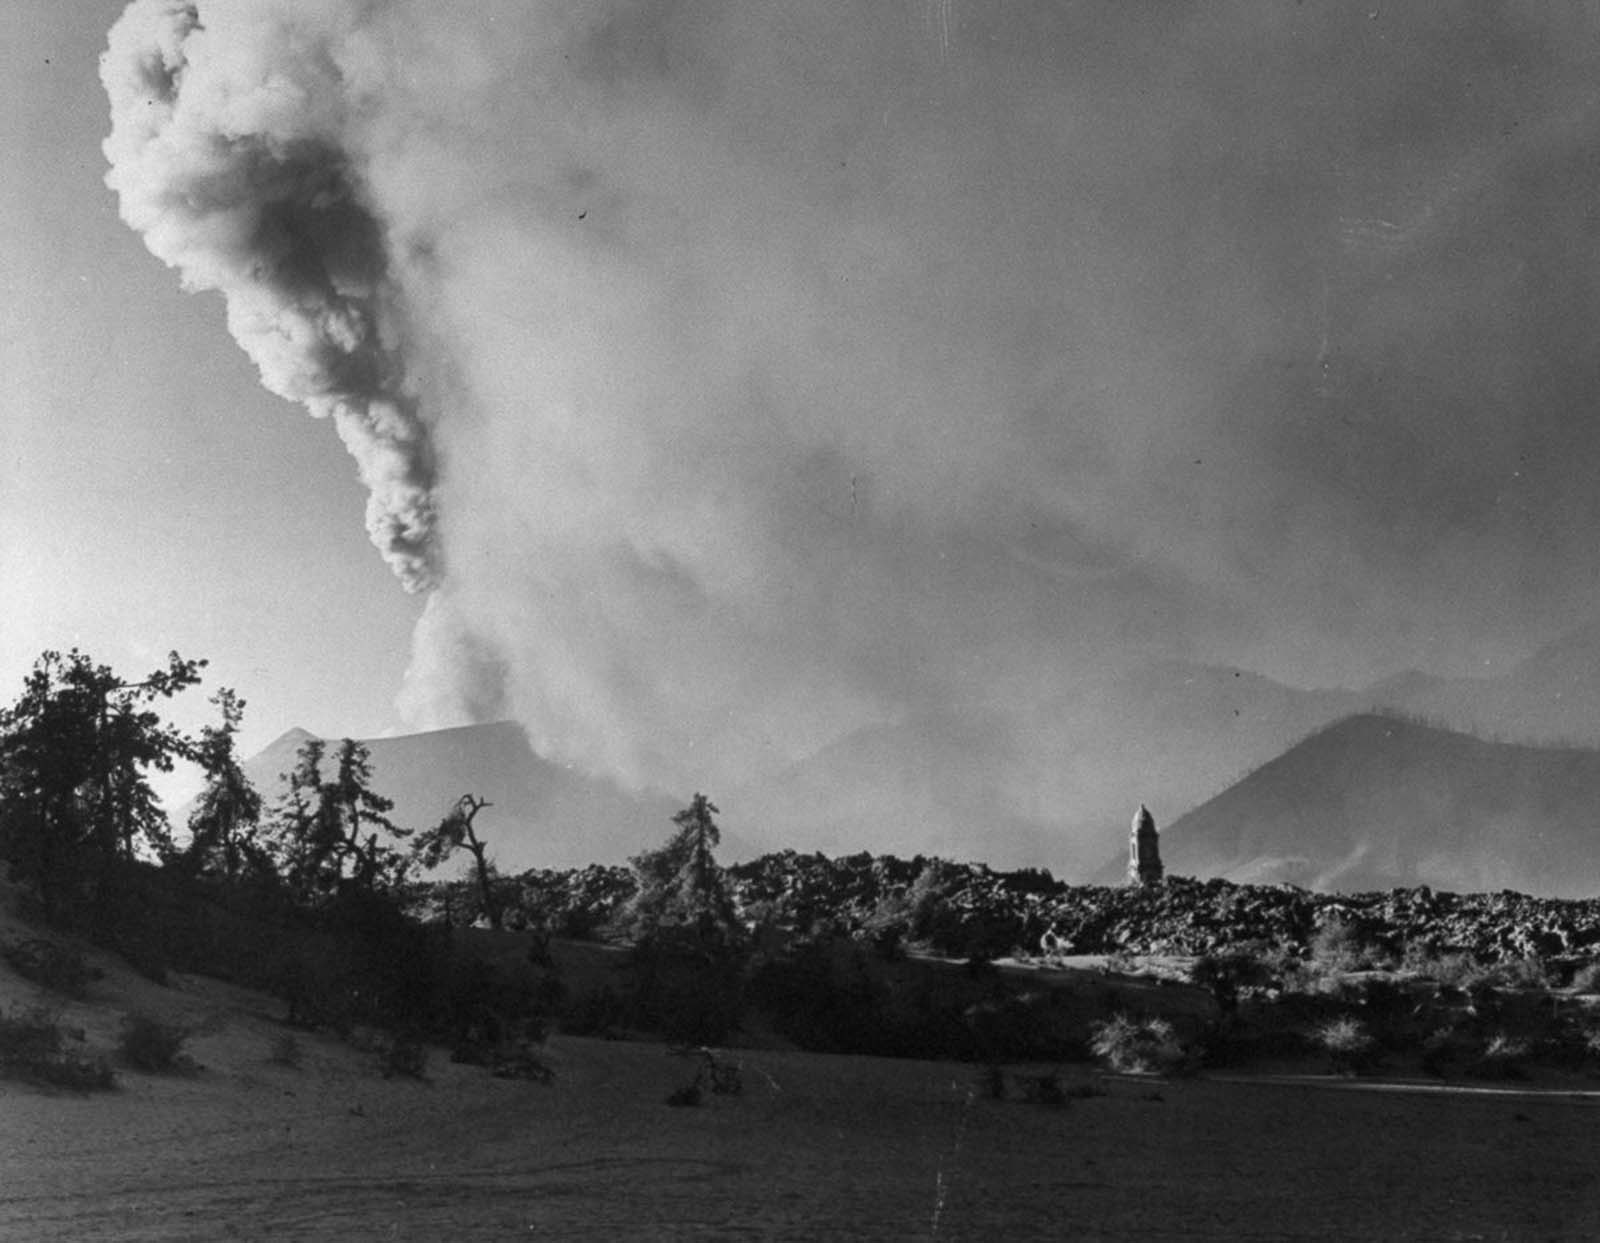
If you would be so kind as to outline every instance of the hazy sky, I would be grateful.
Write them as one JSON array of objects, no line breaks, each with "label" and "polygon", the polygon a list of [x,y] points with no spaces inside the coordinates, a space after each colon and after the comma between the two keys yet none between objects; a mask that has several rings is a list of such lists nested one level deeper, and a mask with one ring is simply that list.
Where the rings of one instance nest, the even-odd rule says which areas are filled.
[{"label": "hazy sky", "polygon": [[[1107,669],[1170,656],[1235,663],[1296,684],[1355,684],[1411,666],[1448,674],[1494,668],[1600,612],[1597,249],[1600,9],[1544,3],[1404,6],[889,0],[866,3],[202,3],[202,32],[146,14],[127,38],[186,66],[173,96],[128,94],[128,181],[156,247],[197,285],[233,289],[235,330],[280,392],[335,407],[380,489],[379,536],[425,512],[401,550],[433,593],[406,594],[366,538],[366,490],[332,426],[263,388],[213,292],[190,294],[119,218],[100,145],[111,125],[95,63],[121,5],[11,0],[0,12],[5,73],[0,424],[0,678],[12,687],[40,647],[77,644],[132,672],[178,647],[250,700],[250,746],[295,723],[333,734],[515,714],[544,753],[645,783],[695,785],[787,765],[862,728],[908,725],[940,748],[989,749],[994,777],[1025,788],[1078,681]],[[352,346],[328,316],[364,324]]]}]

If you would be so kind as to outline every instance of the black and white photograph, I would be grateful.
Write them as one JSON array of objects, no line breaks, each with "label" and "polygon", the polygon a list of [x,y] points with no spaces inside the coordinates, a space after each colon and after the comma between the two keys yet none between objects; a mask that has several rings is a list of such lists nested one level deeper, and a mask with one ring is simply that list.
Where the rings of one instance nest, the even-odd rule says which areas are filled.
[{"label": "black and white photograph", "polygon": [[0,0],[0,1240],[52,1240],[1593,1240],[1600,1232],[1600,2],[1581,0]]}]

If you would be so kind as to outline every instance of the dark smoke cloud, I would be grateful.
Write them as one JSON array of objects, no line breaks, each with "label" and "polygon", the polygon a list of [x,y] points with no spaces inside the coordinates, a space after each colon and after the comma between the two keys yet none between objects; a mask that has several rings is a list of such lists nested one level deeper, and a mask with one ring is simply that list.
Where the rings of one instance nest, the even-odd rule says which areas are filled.
[{"label": "dark smoke cloud", "polygon": [[186,288],[223,293],[231,332],[257,365],[267,388],[333,421],[369,492],[367,523],[372,540],[409,588],[428,586],[437,572],[432,491],[436,469],[430,437],[406,368],[403,318],[395,302],[385,228],[369,204],[354,153],[345,147],[358,102],[332,52],[339,39],[349,36],[355,17],[330,6],[216,6],[203,23],[195,4],[157,0],[132,6],[113,30],[101,74],[112,105],[108,184],[119,194],[124,221],[142,234],[152,253],[180,271]]}]

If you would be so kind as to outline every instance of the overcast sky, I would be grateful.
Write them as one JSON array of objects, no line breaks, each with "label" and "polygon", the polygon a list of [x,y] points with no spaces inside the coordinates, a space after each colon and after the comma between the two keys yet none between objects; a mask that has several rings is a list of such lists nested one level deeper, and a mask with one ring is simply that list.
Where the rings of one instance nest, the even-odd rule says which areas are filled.
[{"label": "overcast sky", "polygon": [[[996,2],[561,4],[202,3],[203,32],[149,13],[128,28],[124,61],[153,46],[183,63],[169,132],[133,133],[151,101],[128,95],[127,181],[162,257],[241,299],[231,337],[221,292],[190,293],[119,216],[101,147],[111,125],[96,62],[121,5],[12,0],[0,10],[4,74],[0,354],[0,678],[12,688],[41,647],[81,645],[123,671],[143,672],[176,646],[250,700],[248,749],[294,724],[343,735],[514,714],[542,752],[631,780],[671,787],[783,767],[862,728],[914,722],[935,748],[981,733],[1012,782],[1048,757],[1049,720],[1085,676],[1166,656],[1232,663],[1299,685],[1360,684],[1399,670],[1491,671],[1600,612],[1597,243],[1600,17],[1583,6]],[[303,273],[307,239],[328,247],[328,295],[366,324],[360,394],[320,337],[314,383],[260,341],[288,339],[249,282]],[[419,591],[408,594],[367,537],[367,490],[333,425],[263,387],[257,364],[280,393],[334,404],[379,490],[383,550]],[[290,242],[234,226],[271,201]]]}]

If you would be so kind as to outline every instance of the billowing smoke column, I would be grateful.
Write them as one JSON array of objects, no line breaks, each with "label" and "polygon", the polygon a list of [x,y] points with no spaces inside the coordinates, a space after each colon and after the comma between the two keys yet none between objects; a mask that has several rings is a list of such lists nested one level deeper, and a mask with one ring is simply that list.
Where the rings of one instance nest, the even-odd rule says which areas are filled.
[{"label": "billowing smoke column", "polygon": [[[370,489],[373,538],[408,584],[431,587],[401,701],[419,727],[514,715],[540,753],[641,787],[713,793],[731,819],[797,845],[980,851],[996,862],[1070,823],[1097,827],[1081,849],[1091,863],[1116,853],[1131,786],[1171,807],[1152,774],[1192,770],[1219,784],[1242,760],[1202,766],[1214,732],[1199,718],[1181,734],[1126,668],[1173,654],[1330,681],[1359,666],[1369,644],[1428,658],[1443,632],[1525,596],[1531,557],[1540,546],[1496,492],[1527,445],[1499,430],[1527,367],[1522,342],[1577,332],[1589,294],[1511,314],[1524,254],[1467,234],[1478,211],[1499,210],[1517,247],[1581,234],[1588,209],[1560,181],[1499,175],[1540,109],[1592,108],[1592,70],[1579,59],[1522,93],[1595,41],[1504,13],[1305,7],[1265,21],[1250,6],[1070,5],[1054,0],[138,0],[114,29],[103,72],[115,113],[108,151],[125,218],[191,288],[223,291],[232,329],[273,390],[335,420]],[[1414,220],[1403,244],[1355,254],[1349,220]],[[1572,170],[1588,169],[1587,125],[1551,129],[1530,151],[1573,147]],[[1529,291],[1583,267],[1550,252]],[[829,840],[790,834],[794,825],[846,825]]]},{"label": "billowing smoke column", "polygon": [[336,7],[303,4],[295,22],[274,17],[273,6],[218,6],[215,28],[202,21],[194,3],[147,0],[132,6],[112,31],[101,74],[112,105],[108,184],[120,195],[122,215],[159,259],[180,270],[186,289],[222,291],[231,332],[254,361],[267,388],[334,422],[370,493],[366,520],[371,538],[409,589],[427,587],[438,573],[432,492],[436,468],[429,434],[408,376],[383,224],[366,201],[367,191],[346,144],[354,105],[343,71],[316,39],[330,40],[345,32]]}]

